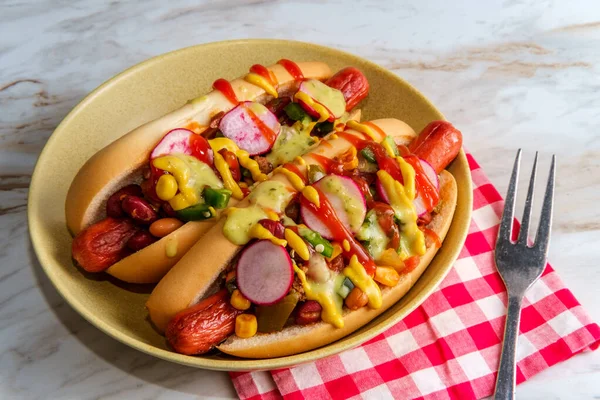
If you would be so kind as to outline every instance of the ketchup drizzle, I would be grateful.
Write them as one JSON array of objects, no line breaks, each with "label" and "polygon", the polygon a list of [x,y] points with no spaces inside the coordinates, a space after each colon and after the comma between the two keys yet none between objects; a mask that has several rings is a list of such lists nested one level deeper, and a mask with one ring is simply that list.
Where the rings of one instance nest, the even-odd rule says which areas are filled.
[{"label": "ketchup drizzle", "polygon": [[295,164],[289,163],[285,163],[282,167],[296,174],[303,182],[305,184],[307,183],[307,179],[306,178]]},{"label": "ketchup drizzle", "polygon": [[277,62],[277,64],[282,65],[291,76],[297,81],[299,81],[304,80],[304,76],[301,70],[296,63],[290,60],[286,59],[282,59]]},{"label": "ketchup drizzle", "polygon": [[254,73],[266,79],[271,85],[275,86],[279,83],[276,80],[276,78],[273,73],[264,66],[260,64],[255,64],[251,66],[250,71],[252,73]]},{"label": "ketchup drizzle", "polygon": [[238,105],[239,101],[231,85],[227,80],[221,78],[216,80],[213,84],[214,89],[219,91],[233,104]]},{"label": "ketchup drizzle", "polygon": [[404,156],[405,161],[413,167],[415,171],[415,177],[417,193],[417,196],[421,197],[428,212],[433,210],[433,209],[438,203],[440,199],[439,194],[437,190],[427,176],[422,167],[418,157],[413,155]]},{"label": "ketchup drizzle", "polygon": [[254,124],[256,125],[263,136],[269,143],[274,143],[276,139],[277,134],[272,130],[249,108],[245,107],[246,112],[247,111],[248,115]]},{"label": "ketchup drizzle", "polygon": [[322,165],[322,166],[326,172],[329,172],[331,168],[334,163],[335,162],[331,159],[319,154],[310,154],[309,156],[313,158]]}]

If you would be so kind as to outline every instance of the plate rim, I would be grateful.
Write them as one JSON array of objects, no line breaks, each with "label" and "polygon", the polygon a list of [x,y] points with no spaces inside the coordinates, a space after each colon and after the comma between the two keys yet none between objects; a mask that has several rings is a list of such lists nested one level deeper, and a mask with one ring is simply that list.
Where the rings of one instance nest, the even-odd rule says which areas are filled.
[{"label": "plate rim", "polygon": [[[452,248],[447,256],[449,262],[447,267],[431,281],[429,291],[423,292],[403,310],[387,317],[366,331],[331,343],[325,346],[302,353],[283,357],[266,359],[209,359],[186,356],[159,348],[123,334],[86,310],[76,297],[70,295],[55,277],[51,268],[47,267],[40,256],[42,245],[41,233],[32,221],[33,207],[31,199],[38,197],[36,183],[39,178],[41,165],[51,146],[64,128],[79,112],[84,107],[91,102],[105,90],[131,74],[150,67],[157,62],[199,48],[221,47],[231,45],[240,45],[245,43],[260,44],[292,44],[316,48],[320,51],[339,54],[367,64],[375,70],[401,82],[427,105],[438,114],[440,119],[446,119],[443,115],[427,97],[400,76],[369,60],[346,51],[322,45],[307,42],[281,39],[238,39],[197,44],[178,49],[152,57],[129,67],[105,81],[89,93],[75,106],[69,112],[56,127],[45,144],[36,161],[31,178],[27,206],[27,221],[29,236],[38,262],[54,287],[65,301],[83,318],[108,336],[139,351],[164,360],[192,367],[224,371],[255,371],[289,367],[313,361],[333,355],[358,346],[394,325],[419,306],[433,293],[452,268],[463,246]],[[465,243],[472,211],[472,181],[468,178],[466,186],[458,191],[467,197],[463,200],[468,204],[467,228],[460,230],[459,243]],[[468,166],[468,161],[463,148],[456,159]],[[470,171],[467,167],[467,172],[470,178]]]}]

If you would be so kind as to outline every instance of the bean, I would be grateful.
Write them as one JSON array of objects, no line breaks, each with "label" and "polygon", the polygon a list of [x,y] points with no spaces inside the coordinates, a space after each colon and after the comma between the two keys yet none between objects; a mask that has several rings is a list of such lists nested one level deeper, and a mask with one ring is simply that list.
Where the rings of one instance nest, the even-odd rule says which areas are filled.
[{"label": "bean", "polygon": [[150,225],[149,229],[151,234],[156,237],[161,238],[168,235],[176,230],[182,226],[183,222],[175,218],[163,218],[157,220]]},{"label": "bean", "polygon": [[144,225],[148,225],[154,222],[158,217],[157,213],[151,205],[145,200],[139,197],[135,196],[126,196],[123,200],[121,204],[123,209],[136,223]]},{"label": "bean", "polygon": [[321,305],[317,302],[313,300],[309,300],[299,306],[296,312],[296,316],[295,320],[297,324],[301,325],[305,325],[317,322],[321,320],[321,313],[322,309]]},{"label": "bean", "polygon": [[106,213],[108,217],[117,218],[121,218],[125,216],[125,214],[122,208],[121,204],[124,197],[129,195],[136,196],[142,196],[142,189],[139,185],[131,184],[120,189],[109,197],[107,201],[106,208]]},{"label": "bean", "polygon": [[366,294],[362,290],[357,287],[354,287],[345,299],[345,303],[348,308],[352,310],[356,310],[365,306],[368,302],[368,298]]},{"label": "bean", "polygon": [[158,240],[147,231],[143,230],[139,230],[128,240],[127,245],[128,248],[134,251],[138,251],[148,246]]}]

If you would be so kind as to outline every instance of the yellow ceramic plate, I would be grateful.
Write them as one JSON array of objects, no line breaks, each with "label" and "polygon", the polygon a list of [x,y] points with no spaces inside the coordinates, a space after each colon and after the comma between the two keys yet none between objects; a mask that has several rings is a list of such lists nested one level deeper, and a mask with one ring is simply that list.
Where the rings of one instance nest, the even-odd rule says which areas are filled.
[{"label": "yellow ceramic plate", "polygon": [[298,61],[325,61],[336,71],[344,66],[355,65],[367,75],[372,90],[363,108],[365,120],[387,117],[394,117],[404,120],[418,132],[431,120],[443,118],[442,114],[419,92],[392,73],[370,62],[347,53],[311,44],[274,40],[243,40],[208,44],[187,48],[150,59],[123,72],[96,89],[71,111],[54,132],[40,156],[33,175],[30,189],[28,214],[31,239],[42,267],[59,292],[73,308],[94,325],[119,341],[144,352],[166,360],[197,367],[220,370],[244,370],[280,368],[314,360],[354,347],[373,337],[403,318],[425,300],[450,270],[464,242],[469,224],[472,202],[470,173],[465,155],[461,153],[450,169],[458,183],[458,204],[452,225],[443,246],[436,257],[416,284],[397,304],[354,333],[325,347],[301,354],[276,359],[250,360],[238,359],[224,355],[184,356],[169,351],[162,336],[156,333],[146,319],[144,304],[151,288],[131,290],[118,282],[110,281],[104,276],[86,276],[71,263],[71,238],[66,228],[64,207],[67,190],[78,169],[97,151],[133,128],[176,109],[190,99],[209,92],[213,80],[222,77],[232,79],[244,74],[253,63],[269,65],[284,57]]}]

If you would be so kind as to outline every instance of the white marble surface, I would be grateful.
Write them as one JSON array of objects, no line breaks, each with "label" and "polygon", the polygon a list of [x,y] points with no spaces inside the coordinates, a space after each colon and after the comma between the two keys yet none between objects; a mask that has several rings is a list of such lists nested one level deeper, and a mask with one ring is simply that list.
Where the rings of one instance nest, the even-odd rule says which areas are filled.
[{"label": "white marble surface", "polygon": [[[518,147],[523,147],[530,162],[533,151],[540,150],[543,170],[551,153],[559,154],[555,226],[550,260],[595,320],[600,321],[598,250],[593,249],[600,240],[600,213],[596,207],[600,194],[600,2],[555,0],[457,1],[434,0],[405,2],[383,1],[282,1],[147,1],[140,4],[97,1],[34,1],[2,0],[0,6],[0,398],[160,398],[233,397],[235,393],[226,374],[178,366],[146,356],[100,333],[66,305],[41,271],[31,249],[26,226],[27,186],[36,157],[56,125],[84,95],[116,73],[152,56],[189,45],[227,39],[257,37],[285,38],[314,42],[350,51],[391,69],[422,90],[465,135],[465,142],[497,186],[504,193],[513,156]],[[539,375],[517,388],[521,399],[600,399],[600,352],[582,354]]]}]

